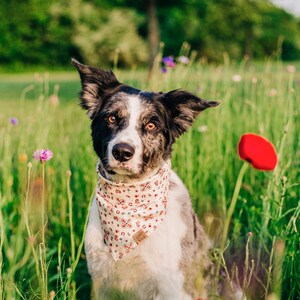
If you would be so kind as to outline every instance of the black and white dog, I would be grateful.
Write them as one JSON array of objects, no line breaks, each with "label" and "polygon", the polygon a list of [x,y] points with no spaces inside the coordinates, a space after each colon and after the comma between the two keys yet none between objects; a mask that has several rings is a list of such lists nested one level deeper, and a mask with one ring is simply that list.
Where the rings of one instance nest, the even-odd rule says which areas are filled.
[{"label": "black and white dog", "polygon": [[179,136],[188,130],[199,113],[207,108],[218,106],[217,102],[205,101],[186,91],[176,90],[165,93],[145,92],[119,82],[112,72],[84,65],[73,59],[72,62],[79,72],[82,84],[81,103],[91,120],[92,138],[94,149],[99,158],[97,167],[98,181],[96,196],[92,204],[85,240],[85,248],[89,271],[92,277],[96,299],[113,299],[110,293],[112,289],[130,294],[131,299],[206,299],[210,296],[212,276],[210,260],[208,256],[209,242],[192,208],[188,192],[181,180],[170,168],[170,160],[172,145]]}]

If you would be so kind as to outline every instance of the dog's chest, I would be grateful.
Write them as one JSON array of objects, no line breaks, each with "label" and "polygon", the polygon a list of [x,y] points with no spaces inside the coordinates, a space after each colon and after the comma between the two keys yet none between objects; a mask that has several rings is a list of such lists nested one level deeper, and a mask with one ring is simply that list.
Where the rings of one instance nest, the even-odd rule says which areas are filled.
[{"label": "dog's chest", "polygon": [[[179,272],[179,266],[182,255],[181,243],[187,229],[182,217],[181,210],[181,203],[180,199],[185,196],[185,189],[177,177],[172,171],[170,180],[176,188],[169,191],[168,195],[167,214],[164,220],[159,226],[154,233],[145,240],[136,248],[130,253],[122,259],[115,262],[109,254],[105,258],[99,255],[98,262],[95,258],[93,265],[97,263],[101,265],[106,269],[105,273],[100,271],[96,273],[102,277],[108,286],[117,287],[121,290],[140,290],[142,286],[144,291],[149,289],[149,293],[153,292],[156,288],[156,284],[159,276],[168,276],[169,272]],[[101,225],[98,217],[98,237],[103,236]],[[93,266],[89,263],[89,268],[92,275]],[[86,240],[86,244],[93,245],[88,240],[88,234]],[[89,262],[89,255],[87,252],[87,258]],[[91,238],[95,237],[94,233]],[[97,228],[94,225],[94,230]]]}]

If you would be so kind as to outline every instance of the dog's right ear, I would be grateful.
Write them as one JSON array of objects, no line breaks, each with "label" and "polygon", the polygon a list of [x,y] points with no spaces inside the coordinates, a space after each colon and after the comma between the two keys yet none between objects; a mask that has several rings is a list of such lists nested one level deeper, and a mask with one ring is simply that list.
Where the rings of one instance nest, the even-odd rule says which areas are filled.
[{"label": "dog's right ear", "polygon": [[72,63],[77,69],[80,75],[82,88],[80,95],[81,103],[81,107],[87,111],[88,116],[92,119],[97,111],[101,105],[105,93],[109,90],[114,88],[120,84],[114,74],[111,70],[107,71],[96,68],[79,63],[78,61],[72,58]]}]

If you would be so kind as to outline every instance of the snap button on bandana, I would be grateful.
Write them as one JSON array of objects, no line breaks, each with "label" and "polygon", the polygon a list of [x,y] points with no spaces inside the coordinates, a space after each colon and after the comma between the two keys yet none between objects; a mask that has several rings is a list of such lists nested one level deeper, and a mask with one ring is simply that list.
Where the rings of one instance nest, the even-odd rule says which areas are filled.
[{"label": "snap button on bandana", "polygon": [[96,197],[102,226],[104,235],[104,243],[108,246],[113,259],[116,261],[122,258],[129,253],[139,245],[156,230],[163,220],[166,214],[167,199],[169,187],[170,162],[167,162],[158,172],[156,175],[145,181],[132,184],[131,183],[113,182],[108,180],[101,175],[99,171],[100,164],[97,165],[98,181],[96,193]]}]

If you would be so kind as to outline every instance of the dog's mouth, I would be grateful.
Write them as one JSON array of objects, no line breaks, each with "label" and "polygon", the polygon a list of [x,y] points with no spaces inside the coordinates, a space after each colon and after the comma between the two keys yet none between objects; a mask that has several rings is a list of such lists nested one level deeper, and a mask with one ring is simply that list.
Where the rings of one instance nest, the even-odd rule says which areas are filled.
[{"label": "dog's mouth", "polygon": [[142,176],[142,169],[139,165],[134,167],[125,163],[108,163],[101,167],[103,167],[105,172],[100,172],[103,173],[107,173],[109,177],[117,177],[119,176],[131,178],[138,178]]},{"label": "dog's mouth", "polygon": [[133,169],[123,166],[118,166],[113,168],[109,167],[106,169],[107,173],[111,175],[129,175],[127,176],[134,175],[139,175]]},{"label": "dog's mouth", "polygon": [[161,166],[163,163],[163,159],[157,159],[157,164],[150,164],[150,161],[145,159],[134,159],[122,162],[118,161],[112,157],[108,156],[101,158],[101,167],[100,172],[102,176],[114,181],[123,181],[127,182],[134,179],[135,180],[143,179],[153,175]]}]

